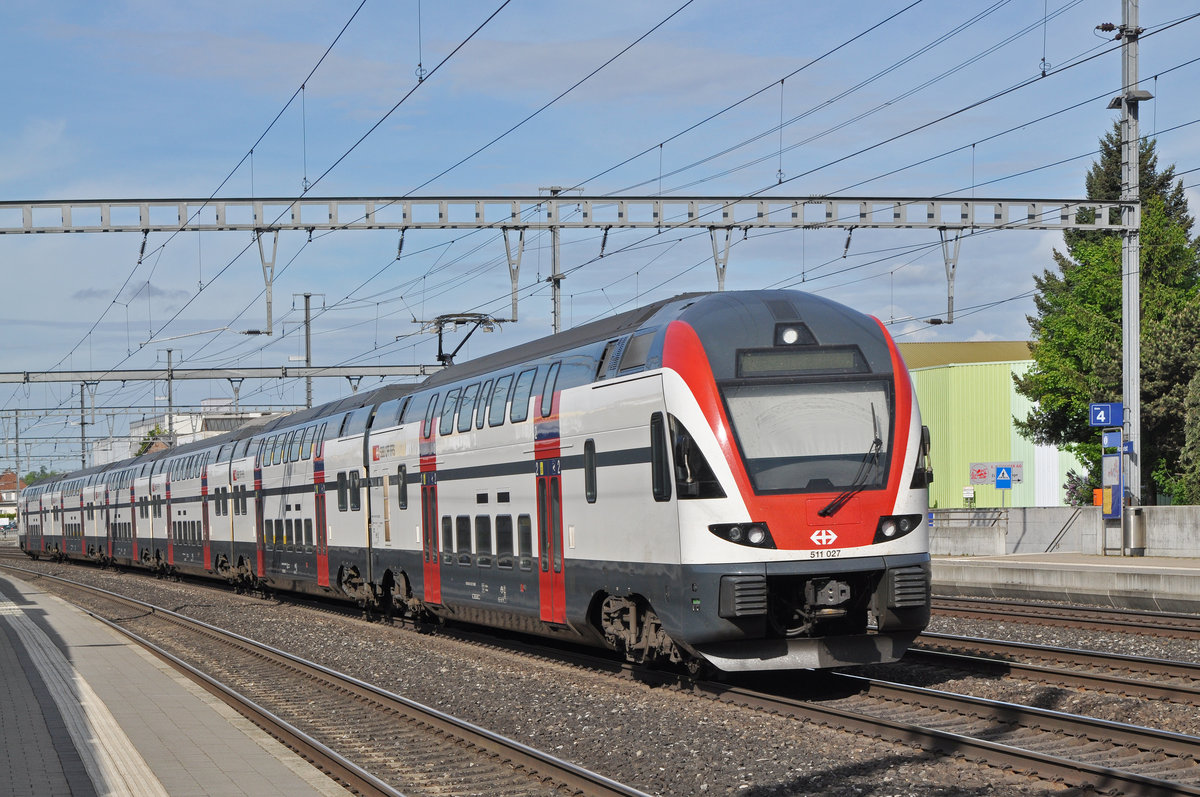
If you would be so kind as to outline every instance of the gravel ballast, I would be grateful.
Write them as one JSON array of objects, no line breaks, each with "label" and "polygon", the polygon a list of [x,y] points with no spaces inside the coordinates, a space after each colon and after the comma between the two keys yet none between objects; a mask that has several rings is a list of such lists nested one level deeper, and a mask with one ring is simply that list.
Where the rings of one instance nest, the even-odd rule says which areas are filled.
[{"label": "gravel ballast", "polygon": [[[815,725],[723,704],[684,693],[404,628],[384,626],[291,604],[88,567],[37,562],[29,566],[161,605],[328,666],[647,791],[662,795],[707,794],[781,795],[788,794],[915,795],[1058,794],[1066,787]],[[1036,705],[1193,734],[1200,732],[1196,708],[1025,684],[1011,679],[973,677],[922,684],[929,674],[901,663],[862,669],[862,673],[917,683],[940,689]],[[1008,623],[989,623],[934,616],[930,631],[1196,661],[1196,642]]]}]

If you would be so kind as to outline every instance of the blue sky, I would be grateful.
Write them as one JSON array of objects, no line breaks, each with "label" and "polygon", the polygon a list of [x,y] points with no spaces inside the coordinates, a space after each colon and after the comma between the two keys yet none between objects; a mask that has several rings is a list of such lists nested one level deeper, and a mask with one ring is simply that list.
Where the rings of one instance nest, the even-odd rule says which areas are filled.
[{"label": "blue sky", "polygon": [[[172,3],[7,2],[0,7],[0,62],[8,79],[0,131],[0,198],[5,200],[299,195],[307,178],[311,196],[529,195],[548,185],[582,186],[585,193],[741,195],[761,190],[782,195],[1080,197],[1091,154],[1117,115],[1105,107],[1120,85],[1120,54],[1095,25],[1121,21],[1119,0],[971,3],[903,0],[853,4],[674,2],[422,2],[311,3]],[[6,291],[0,371],[153,367],[171,346],[175,363],[197,367],[278,366],[303,353],[299,292],[315,293],[314,363],[432,363],[437,343],[411,320],[467,310],[509,314],[503,242],[497,233],[411,232],[398,262],[395,232],[343,232],[320,236],[284,232],[279,239],[273,340],[234,333],[266,325],[261,268],[246,233],[151,234],[139,265],[140,234],[0,236]],[[731,290],[784,284],[818,292],[886,320],[900,340],[1024,339],[1034,273],[1051,266],[1058,233],[1019,231],[968,238],[961,246],[953,326],[899,320],[945,313],[945,274],[934,231],[859,231],[850,240],[840,231],[755,232],[733,246],[726,284]],[[562,234],[564,324],[570,326],[681,292],[716,288],[707,236],[612,231],[602,260],[598,231]],[[1198,10],[1192,2],[1142,3],[1141,85],[1157,97],[1142,107],[1142,132],[1158,135],[1160,161],[1184,171],[1200,165],[1196,101],[1200,63],[1193,64],[1200,19],[1156,31]],[[460,360],[550,333],[548,238],[531,235],[522,268],[521,322],[471,338]],[[1,407],[78,407],[78,386],[0,387]],[[163,385],[104,383],[95,394],[96,406],[153,405]],[[243,403],[303,403],[304,383],[247,382],[240,393]],[[25,436],[62,434],[65,442],[33,449],[77,464],[78,428],[50,418]],[[232,396],[228,383],[176,383],[180,403]],[[1039,75],[1046,61],[1048,77],[889,143],[885,142]],[[344,380],[317,381],[318,402],[347,393]]]}]

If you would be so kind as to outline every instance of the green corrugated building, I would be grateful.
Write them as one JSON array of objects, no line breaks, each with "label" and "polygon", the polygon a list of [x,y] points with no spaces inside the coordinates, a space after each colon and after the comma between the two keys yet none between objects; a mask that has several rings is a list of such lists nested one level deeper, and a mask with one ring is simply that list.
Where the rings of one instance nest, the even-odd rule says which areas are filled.
[{"label": "green corrugated building", "polygon": [[[930,507],[958,508],[970,505],[964,494],[964,488],[973,486],[975,507],[1024,506],[1063,506],[1067,470],[1082,470],[1073,456],[1050,446],[1035,445],[1019,435],[1011,419],[1026,416],[1032,404],[1016,391],[1011,378],[1032,366],[1028,343],[1021,341],[990,341],[986,342],[945,342],[899,343],[899,347],[913,377],[924,424],[930,428],[932,465],[936,479],[930,487]],[[971,463],[994,463],[999,462],[1023,462],[1022,482],[1003,492],[990,484],[970,484]]]}]

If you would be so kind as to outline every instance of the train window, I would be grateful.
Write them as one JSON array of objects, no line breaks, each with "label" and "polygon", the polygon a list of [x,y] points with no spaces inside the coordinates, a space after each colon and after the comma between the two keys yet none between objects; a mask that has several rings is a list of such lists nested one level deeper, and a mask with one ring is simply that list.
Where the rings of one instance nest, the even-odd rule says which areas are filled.
[{"label": "train window", "polygon": [[495,520],[496,560],[497,567],[511,569],[513,565],[513,523],[511,515],[498,515]]},{"label": "train window", "polygon": [[584,446],[583,460],[584,466],[585,495],[587,503],[595,503],[597,499],[597,467],[595,443],[594,439],[586,439]]},{"label": "train window", "polygon": [[310,553],[313,543],[313,520],[310,518],[304,518],[304,544]]},{"label": "train window", "polygon": [[285,532],[284,541],[285,545],[290,546],[294,545],[294,520],[290,518],[285,520]]},{"label": "train window", "polygon": [[468,565],[471,563],[471,517],[464,515],[460,515],[455,518],[456,532],[456,549],[458,553],[458,563]]},{"label": "train window", "polygon": [[439,435],[449,435],[453,430],[454,417],[458,404],[458,400],[460,393],[460,389],[456,388],[449,391],[446,398],[445,404],[442,409],[439,427]]},{"label": "train window", "polygon": [[408,509],[408,487],[406,465],[399,465],[397,471],[397,485],[398,503],[399,509]]},{"label": "train window", "polygon": [[618,373],[625,373],[640,368],[645,365],[651,344],[656,334],[652,331],[639,334],[630,339],[621,357]]},{"label": "train window", "polygon": [[472,425],[473,415],[478,394],[479,383],[474,383],[465,388],[457,411],[457,431],[462,432],[470,431]]},{"label": "train window", "polygon": [[510,413],[510,420],[515,423],[525,421],[528,416],[529,404],[537,369],[531,368],[521,373],[518,377],[514,389]]},{"label": "train window", "polygon": [[366,431],[367,425],[373,410],[372,406],[365,406],[354,411],[347,416],[342,428],[341,437],[360,435]]},{"label": "train window", "polygon": [[347,475],[345,470],[337,473],[337,482],[338,510],[343,512],[348,511],[348,486]]},{"label": "train window", "polygon": [[475,429],[482,429],[485,423],[485,415],[493,382],[490,378],[484,383],[477,396],[475,411]]},{"label": "train window", "polygon": [[432,434],[432,419],[436,413],[438,401],[440,394],[434,394],[429,400],[427,407],[423,424],[422,435],[423,438],[429,438]]},{"label": "train window", "polygon": [[281,436],[278,435],[271,437],[268,443],[268,450],[267,459],[264,463],[264,466],[269,465],[276,465],[280,463],[282,458],[282,453]]},{"label": "train window", "polygon": [[520,568],[529,571],[532,567],[532,527],[531,516],[527,514],[519,514],[517,526],[518,536],[518,553],[520,561]]},{"label": "train window", "polygon": [[349,498],[351,511],[361,511],[361,496],[360,479],[358,471],[354,470],[349,472]]},{"label": "train window", "polygon": [[553,408],[553,398],[558,374],[561,363],[555,362],[549,368],[543,387],[541,399],[541,417],[549,417]]},{"label": "train window", "polygon": [[513,380],[512,375],[507,375],[497,379],[488,410],[489,415],[488,424],[493,427],[503,425],[510,387]]},{"label": "train window", "polygon": [[327,423],[322,423],[318,431],[315,436],[314,443],[314,457],[318,458],[323,455],[323,442],[325,438]]},{"label": "train window", "polygon": [[306,460],[311,459],[313,439],[316,430],[316,426],[309,426],[304,430],[301,445],[301,459]]},{"label": "train window", "polygon": [[299,461],[301,457],[303,430],[295,430],[290,437],[290,447],[288,461],[292,462]]},{"label": "train window", "polygon": [[453,522],[450,516],[446,515],[442,517],[442,539],[443,561],[447,563],[452,563],[453,559],[452,555],[453,551]]},{"label": "train window", "polygon": [[725,498],[725,493],[707,460],[686,428],[675,416],[668,414],[670,438],[673,446],[673,455],[675,466],[675,481],[677,493],[680,500],[688,499]]},{"label": "train window", "polygon": [[562,572],[563,556],[561,500],[561,480],[557,476],[548,480],[550,493],[549,518],[551,526],[551,539],[558,541],[552,545],[553,551],[553,568],[556,573]]},{"label": "train window", "polygon": [[650,436],[652,479],[652,493],[655,500],[659,502],[669,501],[671,497],[671,477],[666,440],[664,419],[662,413],[652,413],[650,425]]},{"label": "train window", "polygon": [[491,533],[491,518],[487,515],[476,515],[475,520],[475,545],[477,565],[491,567],[492,540]]},{"label": "train window", "polygon": [[550,479],[540,477],[537,481],[537,506],[539,537],[539,556],[540,568],[542,572],[547,572],[549,568],[551,531],[549,527],[548,506],[548,483]]},{"label": "train window", "polygon": [[401,407],[401,399],[397,398],[390,401],[385,402],[379,406],[371,425],[371,429],[381,429],[390,428],[398,425]]}]

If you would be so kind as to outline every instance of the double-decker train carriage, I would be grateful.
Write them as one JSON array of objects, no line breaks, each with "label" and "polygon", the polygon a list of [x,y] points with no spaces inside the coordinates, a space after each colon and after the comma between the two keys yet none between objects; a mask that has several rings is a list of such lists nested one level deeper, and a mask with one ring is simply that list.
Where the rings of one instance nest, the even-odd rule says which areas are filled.
[{"label": "double-decker train carriage", "polygon": [[897,659],[929,620],[929,561],[926,525],[929,446],[907,370],[890,336],[877,320],[813,295],[788,290],[684,295],[446,369],[417,385],[389,386],[166,451],[82,472],[26,489],[20,504],[21,544],[29,554],[80,557],[223,578],[241,586],[283,589],[347,599],[384,612],[463,621],[603,645],[635,661],[708,662],[724,670],[820,667]]}]

